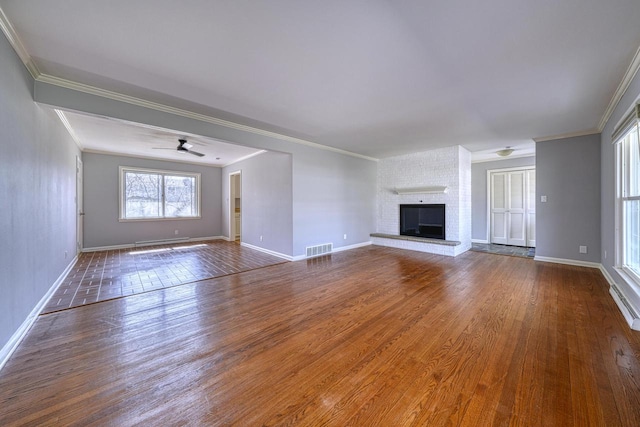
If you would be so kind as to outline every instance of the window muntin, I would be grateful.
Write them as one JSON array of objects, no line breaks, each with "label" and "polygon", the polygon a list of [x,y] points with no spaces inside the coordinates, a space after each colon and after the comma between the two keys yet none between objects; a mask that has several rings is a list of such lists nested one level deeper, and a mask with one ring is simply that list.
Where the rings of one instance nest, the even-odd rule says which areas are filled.
[{"label": "window muntin", "polygon": [[640,287],[640,143],[638,122],[630,130],[617,141],[618,169],[618,222],[618,252],[617,257],[618,267],[624,271]]},{"label": "window muntin", "polygon": [[193,173],[120,167],[120,221],[137,220],[150,220],[196,218],[200,218],[200,174]]}]

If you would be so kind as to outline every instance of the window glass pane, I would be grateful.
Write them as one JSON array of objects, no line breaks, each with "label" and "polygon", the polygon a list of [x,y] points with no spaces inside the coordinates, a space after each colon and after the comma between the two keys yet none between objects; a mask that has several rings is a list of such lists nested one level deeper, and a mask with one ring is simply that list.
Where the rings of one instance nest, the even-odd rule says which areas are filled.
[{"label": "window glass pane", "polygon": [[195,177],[165,175],[165,217],[182,217],[197,216]]},{"label": "window glass pane", "polygon": [[640,276],[640,200],[627,200],[623,202],[623,208],[624,224],[623,228],[624,232],[624,247],[623,251],[624,257],[623,265],[632,270]]},{"label": "window glass pane", "polygon": [[157,174],[153,174],[134,172],[125,172],[125,218],[140,218],[159,217],[161,214],[161,176]]}]

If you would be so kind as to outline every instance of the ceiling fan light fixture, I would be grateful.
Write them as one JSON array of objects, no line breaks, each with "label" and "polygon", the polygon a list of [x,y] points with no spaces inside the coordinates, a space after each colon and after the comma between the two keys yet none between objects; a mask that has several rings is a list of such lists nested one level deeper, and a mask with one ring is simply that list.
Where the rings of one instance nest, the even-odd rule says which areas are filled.
[{"label": "ceiling fan light fixture", "polygon": [[507,148],[496,151],[496,154],[499,156],[504,157],[508,156],[514,152],[514,149],[510,147],[505,147]]}]

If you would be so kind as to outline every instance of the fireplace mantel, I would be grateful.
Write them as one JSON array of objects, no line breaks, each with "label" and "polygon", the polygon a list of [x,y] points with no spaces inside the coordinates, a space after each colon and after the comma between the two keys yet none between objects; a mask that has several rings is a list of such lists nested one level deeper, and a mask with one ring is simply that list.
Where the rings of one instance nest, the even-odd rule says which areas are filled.
[{"label": "fireplace mantel", "polygon": [[448,186],[421,186],[423,187],[399,188],[395,188],[394,192],[399,195],[414,194],[445,194],[448,190]]}]

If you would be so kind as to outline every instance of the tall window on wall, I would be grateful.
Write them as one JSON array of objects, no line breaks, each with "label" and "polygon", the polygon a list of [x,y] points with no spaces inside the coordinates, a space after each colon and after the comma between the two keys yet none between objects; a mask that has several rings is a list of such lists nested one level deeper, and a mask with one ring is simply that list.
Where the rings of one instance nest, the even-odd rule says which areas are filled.
[{"label": "tall window on wall", "polygon": [[617,251],[616,258],[617,266],[626,277],[640,287],[640,137],[639,133],[640,113],[640,104],[633,111],[614,132],[613,139],[616,145],[617,161]]},{"label": "tall window on wall", "polygon": [[137,220],[150,220],[196,218],[200,218],[200,174],[192,173],[120,167],[120,221]]}]

